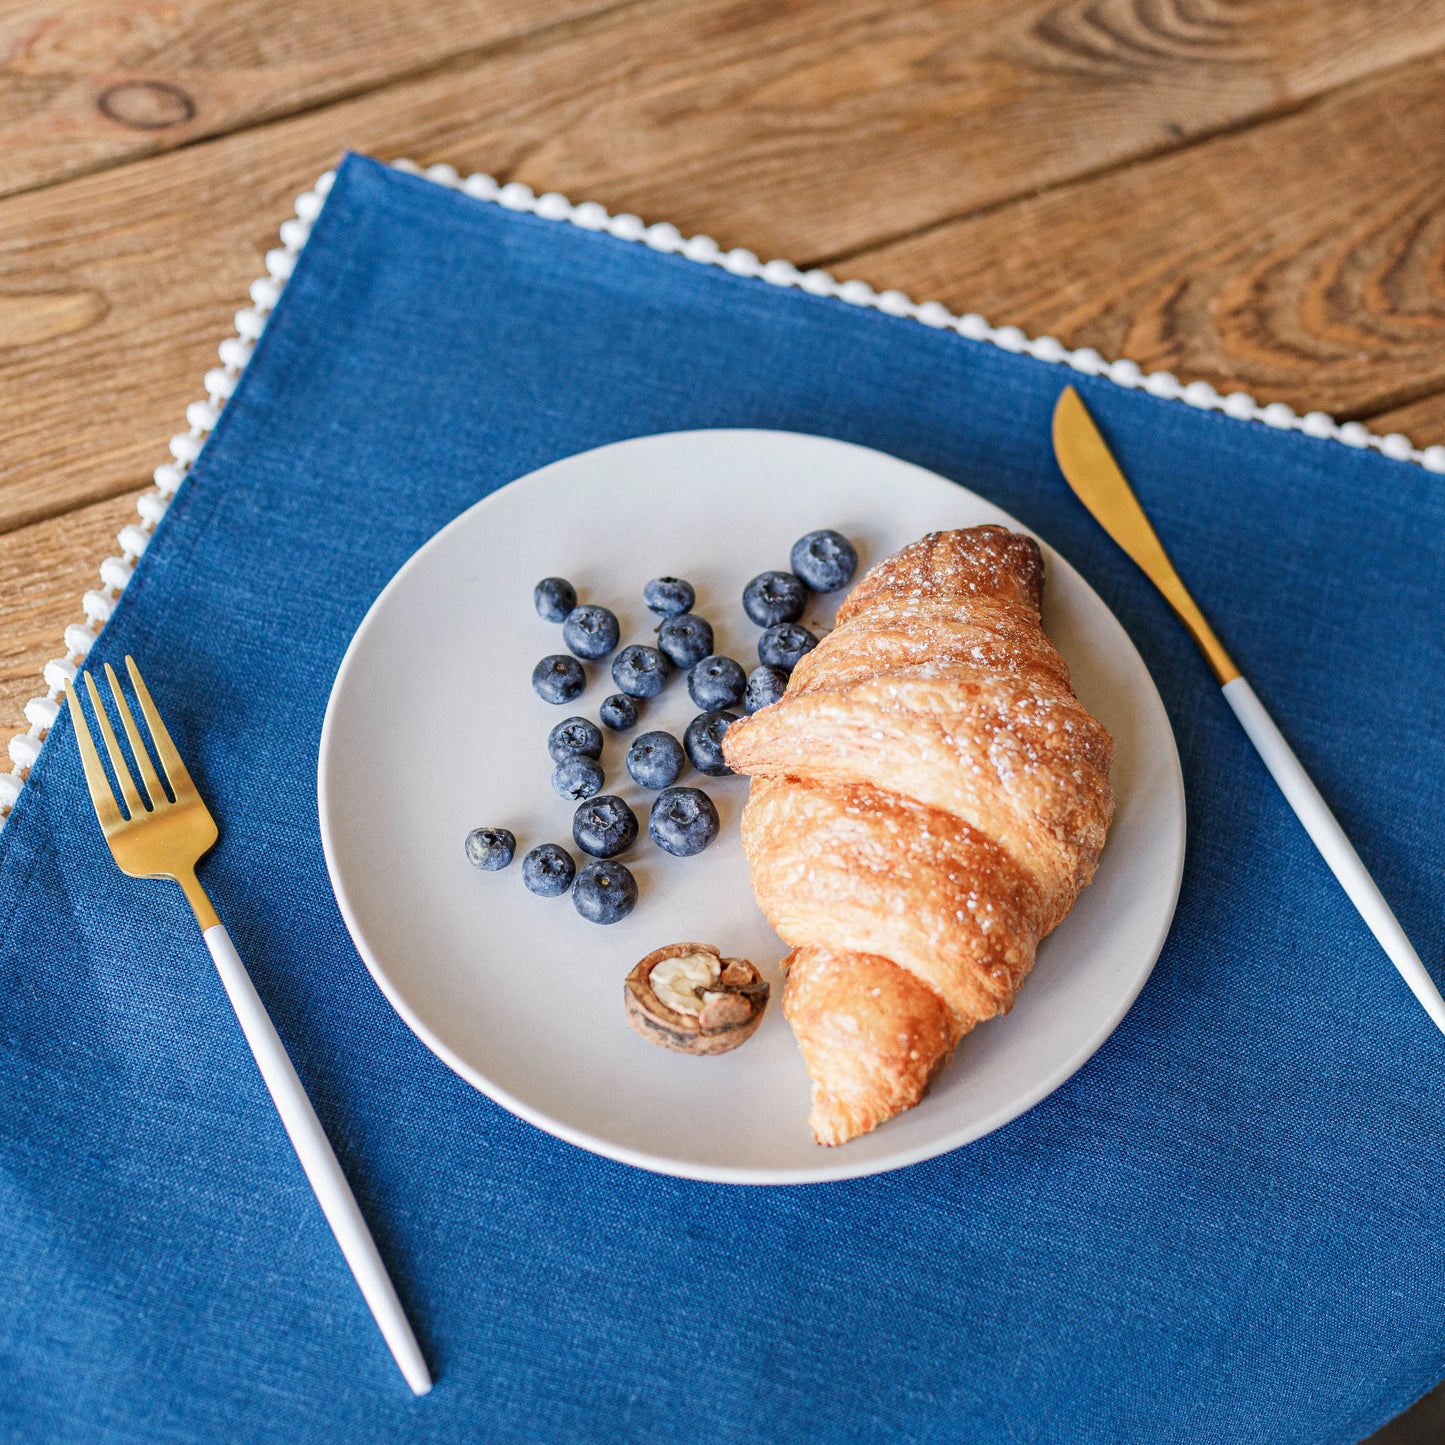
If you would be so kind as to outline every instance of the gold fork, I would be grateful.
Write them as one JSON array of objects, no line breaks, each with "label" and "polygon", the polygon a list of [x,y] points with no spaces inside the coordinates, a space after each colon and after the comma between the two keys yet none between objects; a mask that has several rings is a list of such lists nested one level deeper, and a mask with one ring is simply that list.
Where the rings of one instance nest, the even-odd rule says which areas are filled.
[{"label": "gold fork", "polygon": [[142,796],[91,675],[82,674],[109,761],[120,788],[121,802],[112,791],[73,682],[67,689],[67,699],[89,790],[106,841],[119,868],[132,877],[169,878],[179,885],[191,907],[256,1062],[314,1192],[379,1329],[412,1390],[419,1395],[431,1389],[431,1375],[339,1163],[270,1018],[196,874],[196,864],[218,839],[218,827],[196,788],[158,712],[133,658],[126,656],[126,669],[170,793],[163,786],[112,666],[104,665],[111,694],[145,792]]}]

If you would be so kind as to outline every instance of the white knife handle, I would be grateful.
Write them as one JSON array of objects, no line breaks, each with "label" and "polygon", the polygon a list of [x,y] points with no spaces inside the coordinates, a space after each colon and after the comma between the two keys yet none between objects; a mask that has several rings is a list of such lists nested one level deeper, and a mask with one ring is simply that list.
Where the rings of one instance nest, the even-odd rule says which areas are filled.
[{"label": "white knife handle", "polygon": [[280,1039],[223,924],[206,927],[203,936],[250,1048],[307,1178],[382,1335],[414,1394],[422,1395],[431,1389],[432,1378],[373,1240],[336,1157]]},{"label": "white knife handle", "polygon": [[1223,686],[1223,693],[1278,786],[1342,887],[1427,1014],[1445,1033],[1445,1002],[1419,957],[1337,820],[1247,681],[1239,676]]}]

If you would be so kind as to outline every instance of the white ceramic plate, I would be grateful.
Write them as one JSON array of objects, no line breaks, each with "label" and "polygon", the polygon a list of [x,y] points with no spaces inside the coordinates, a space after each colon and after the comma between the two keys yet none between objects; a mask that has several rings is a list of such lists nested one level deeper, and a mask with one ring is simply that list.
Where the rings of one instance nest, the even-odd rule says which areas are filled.
[{"label": "white ceramic plate", "polygon": [[[521,885],[520,855],[540,841],[570,842],[571,807],[550,790],[546,733],[566,715],[591,715],[614,688],[606,665],[589,664],[589,690],[569,707],[545,705],[529,687],[534,662],[563,648],[559,627],[536,616],[531,589],[541,576],[561,575],[621,618],[624,642],[652,638],[641,586],[656,574],[690,578],[722,652],[753,666],[758,632],[739,605],[744,582],[761,570],[787,567],[791,542],[814,527],[835,527],[856,542],[864,568],[930,530],[993,522],[1023,529],[1003,511],[942,477],[875,451],[808,435],[740,430],[673,433],[623,442],[563,460],[502,488],[451,523],[412,557],[373,604],[344,657],[326,713],[319,759],[320,828],[336,897],[356,946],[382,991],[419,1038],[456,1072],[514,1114],[565,1140],[629,1164],[680,1176],[736,1183],[800,1183],[867,1175],[920,1161],[974,1140],[1021,1114],[1075,1072],[1111,1033],[1147,979],[1170,925],[1182,870],[1185,812],[1179,763],[1166,713],[1142,661],[1114,616],[1069,564],[1047,548],[1045,626],[1071,667],[1078,695],[1114,734],[1117,811],[1096,880],[1045,945],[1012,1014],[975,1029],[923,1104],[862,1139],[825,1151],[808,1131],[809,1083],[779,1005],[781,945],[754,904],[737,830],[747,779],[682,777],[712,794],[723,820],[720,840],[692,860],[665,856],[645,838],[647,796],[630,782],[622,762],[630,734],[607,734],[607,790],[629,799],[644,835],[626,861],[637,875],[642,899],[628,919],[605,928],[582,921],[567,898],[538,899]],[[773,983],[773,1001],[756,1035],[738,1051],[706,1060],[666,1053],[636,1036],[623,1017],[623,977],[650,950],[677,940],[700,940],[756,962]],[[479,874],[464,858],[463,837],[479,824],[512,828],[519,861],[501,873]],[[695,711],[677,675],[638,726],[681,732]],[[837,599],[821,599],[804,620],[827,626]]]}]

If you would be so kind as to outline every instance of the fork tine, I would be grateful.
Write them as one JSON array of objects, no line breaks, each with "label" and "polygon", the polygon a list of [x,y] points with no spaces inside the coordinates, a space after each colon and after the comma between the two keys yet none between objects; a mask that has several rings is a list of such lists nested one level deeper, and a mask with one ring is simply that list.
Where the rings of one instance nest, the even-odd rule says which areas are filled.
[{"label": "fork tine", "polygon": [[169,806],[169,799],[162,788],[149,754],[112,666],[108,661],[105,665],[106,675],[145,790],[149,797],[153,810]]},{"label": "fork tine", "polygon": [[195,786],[162,720],[133,658],[127,654],[126,666],[163,769],[178,803],[182,800],[182,793],[196,794]]},{"label": "fork tine", "polygon": [[93,679],[87,670],[83,676],[112,767],[120,786],[123,798],[132,819],[148,810],[140,795],[117,739]]},{"label": "fork tine", "polygon": [[109,831],[122,825],[124,821],[101,762],[73,681],[66,681],[66,696],[89,791],[103,831]]}]

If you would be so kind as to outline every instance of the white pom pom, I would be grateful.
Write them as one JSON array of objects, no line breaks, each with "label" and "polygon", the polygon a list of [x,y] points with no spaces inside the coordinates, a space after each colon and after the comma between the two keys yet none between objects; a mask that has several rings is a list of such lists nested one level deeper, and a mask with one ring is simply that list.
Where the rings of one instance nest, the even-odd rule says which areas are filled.
[{"label": "white pom pom", "polygon": [[673,253],[680,249],[683,238],[675,226],[664,222],[648,226],[643,236],[643,241],[649,248],[666,253]]},{"label": "white pom pom", "polygon": [[763,265],[759,273],[762,280],[775,286],[790,287],[798,285],[800,274],[792,263],[782,259],[773,259]]},{"label": "white pom pom", "polygon": [[108,557],[100,564],[99,573],[102,583],[111,590],[120,591],[124,589],[133,574],[133,565],[121,557]]},{"label": "white pom pom", "polygon": [[1092,348],[1079,348],[1069,354],[1069,364],[1075,369],[1087,375],[1096,376],[1103,374],[1107,371],[1108,365],[1097,351]]},{"label": "white pom pom", "polygon": [[169,449],[173,457],[181,463],[189,464],[195,461],[202,449],[204,439],[182,432],[172,437],[169,444]]},{"label": "white pom pom", "polygon": [[1409,438],[1401,433],[1394,433],[1386,435],[1381,441],[1380,449],[1385,456],[1398,460],[1408,460],[1412,458],[1415,450]]},{"label": "white pom pom", "polygon": [[53,726],[60,710],[60,703],[55,699],[44,697],[37,697],[29,700],[25,705],[24,714],[31,726],[45,730]]},{"label": "white pom pom", "polygon": [[240,337],[231,337],[222,341],[218,348],[218,355],[223,365],[238,371],[245,367],[254,349],[251,343]]},{"label": "white pom pom", "polygon": [[1223,398],[1221,409],[1229,416],[1242,420],[1252,419],[1257,411],[1256,402],[1250,394],[1243,392],[1233,392]]},{"label": "white pom pom", "polygon": [[530,211],[534,198],[534,194],[531,188],[520,182],[513,181],[502,187],[496,199],[504,208],[515,211]]},{"label": "white pom pom", "polygon": [[269,311],[278,303],[283,289],[283,284],[268,276],[254,280],[249,289],[249,294],[254,306],[263,311]]},{"label": "white pom pom", "polygon": [[836,293],[839,299],[849,304],[867,306],[871,305],[877,300],[875,290],[867,283],[858,279],[851,279],[838,286]]},{"label": "white pom pom", "polygon": [[1349,421],[1340,426],[1338,433],[1339,440],[1349,447],[1362,448],[1369,446],[1371,439],[1371,434],[1366,427],[1357,421]]},{"label": "white pom pom", "polygon": [[136,508],[142,519],[153,527],[163,518],[169,505],[169,500],[155,491],[141,493],[136,502]]},{"label": "white pom pom", "polygon": [[467,176],[460,187],[466,194],[476,199],[488,201],[495,201],[500,189],[498,182],[491,175],[479,172]]},{"label": "white pom pom", "polygon": [[244,308],[236,313],[234,317],[235,328],[242,337],[254,341],[264,332],[267,319],[266,315],[252,308]]},{"label": "white pom pom", "polygon": [[282,248],[273,248],[266,253],[265,262],[269,274],[281,282],[288,280],[293,273],[297,259],[294,254]]},{"label": "white pom pom", "polygon": [[1202,409],[1208,409],[1217,406],[1220,400],[1218,393],[1208,382],[1195,381],[1186,385],[1180,394],[1182,400],[1188,405]]},{"label": "white pom pom", "polygon": [[720,256],[719,260],[722,267],[734,275],[754,277],[761,272],[761,263],[756,254],[744,248],[733,248]]},{"label": "white pom pom", "polygon": [[993,335],[994,342],[1003,349],[1010,352],[1016,353],[1025,351],[1029,344],[1027,336],[1020,328],[1013,326],[1005,326],[996,330]]},{"label": "white pom pom", "polygon": [[40,739],[30,734],[17,734],[10,739],[9,748],[9,756],[18,768],[27,770],[33,767],[38,759],[42,744]]},{"label": "white pom pom", "polygon": [[1181,384],[1172,373],[1164,371],[1150,373],[1143,378],[1143,388],[1150,394],[1158,397],[1171,398],[1178,396],[1182,389]]},{"label": "white pom pom", "polygon": [[310,232],[310,225],[298,219],[293,218],[282,222],[278,229],[279,239],[288,250],[299,251],[305,244]]},{"label": "white pom pom", "polygon": [[132,523],[123,527],[117,535],[117,542],[124,552],[132,556],[139,558],[145,551],[150,539],[150,534],[137,524]]},{"label": "white pom pom", "polygon": [[1281,402],[1273,402],[1264,407],[1259,419],[1266,425],[1278,429],[1289,429],[1294,425],[1295,415],[1291,408]]},{"label": "white pom pom", "polygon": [[24,781],[16,774],[12,772],[0,773],[0,808],[9,809],[13,808],[18,799]]},{"label": "white pom pom", "polygon": [[826,296],[835,294],[838,288],[838,283],[831,273],[825,270],[815,268],[804,272],[800,279],[800,288],[809,294],[817,296]]},{"label": "white pom pom", "polygon": [[209,396],[223,400],[227,399],[233,394],[238,378],[231,372],[223,368],[212,368],[206,372],[203,383]]},{"label": "white pom pom", "polygon": [[967,313],[957,319],[955,327],[960,334],[969,339],[979,341],[988,339],[992,330],[985,318],[975,313]]},{"label": "white pom pom", "polygon": [[704,264],[716,263],[721,254],[721,249],[714,239],[706,235],[697,235],[687,239],[682,248],[682,254],[690,260]]},{"label": "white pom pom", "polygon": [[640,217],[630,213],[623,213],[612,217],[607,227],[610,234],[619,239],[634,242],[640,240],[647,228]]},{"label": "white pom pom", "polygon": [[438,163],[427,168],[425,172],[426,178],[434,183],[449,187],[457,187],[460,177],[454,166],[444,163]]},{"label": "white pom pom", "polygon": [[952,324],[953,318],[950,312],[940,302],[928,301],[918,307],[915,316],[919,322],[933,329],[944,329]]},{"label": "white pom pom", "polygon": [[1424,450],[1421,456],[1421,463],[1426,469],[1436,473],[1445,473],[1445,446],[1433,445]]},{"label": "white pom pom", "polygon": [[82,596],[82,608],[87,618],[93,623],[103,624],[108,621],[114,609],[115,601],[108,593],[97,590],[89,590]]},{"label": "white pom pom", "polygon": [[207,401],[195,401],[188,405],[186,412],[186,421],[189,426],[203,432],[208,432],[213,429],[219,419],[219,410]]},{"label": "white pom pom", "polygon": [[1326,438],[1333,437],[1336,429],[1332,418],[1324,412],[1318,411],[1311,411],[1301,418],[1301,428],[1306,434],[1316,438]]},{"label": "white pom pom", "polygon": [[72,623],[65,629],[64,640],[67,651],[81,658],[86,656],[95,639],[95,633],[81,623]]},{"label": "white pom pom", "polygon": [[408,175],[422,175],[422,167],[412,159],[404,157],[392,160],[390,164],[393,169]]},{"label": "white pom pom", "polygon": [[46,685],[57,693],[63,692],[66,684],[74,681],[78,671],[74,664],[64,659],[53,659],[45,664],[43,675]]},{"label": "white pom pom", "polygon": [[184,468],[176,463],[168,463],[157,467],[153,473],[153,480],[157,489],[167,496],[173,495],[178,488],[186,473]]},{"label": "white pom pom", "polygon": [[607,229],[610,219],[604,207],[595,202],[584,202],[574,209],[571,219],[580,228],[591,231],[601,231]]},{"label": "white pom pom", "polygon": [[1142,372],[1138,364],[1128,359],[1119,359],[1109,365],[1107,373],[1111,380],[1122,386],[1131,387],[1138,387],[1142,379]]},{"label": "white pom pom", "polygon": [[313,188],[315,194],[323,198],[329,195],[335,180],[335,170],[328,170],[319,177]]},{"label": "white pom pom", "polygon": [[1060,341],[1050,336],[1044,336],[1034,340],[1029,349],[1032,355],[1038,360],[1054,364],[1062,363],[1067,358],[1067,350]]},{"label": "white pom pom", "polygon": [[547,219],[558,221],[567,219],[572,211],[571,204],[566,197],[556,192],[548,192],[537,198],[535,209],[538,215]]},{"label": "white pom pom", "polygon": [[320,213],[324,202],[323,198],[312,190],[298,195],[293,206],[297,217],[304,222],[308,223],[313,222]]}]

